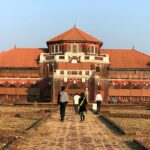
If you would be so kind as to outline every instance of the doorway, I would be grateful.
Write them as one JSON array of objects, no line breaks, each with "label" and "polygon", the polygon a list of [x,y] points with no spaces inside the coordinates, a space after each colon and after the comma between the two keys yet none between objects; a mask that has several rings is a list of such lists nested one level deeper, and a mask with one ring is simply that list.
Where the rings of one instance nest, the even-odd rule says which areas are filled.
[{"label": "doorway", "polygon": [[80,96],[81,92],[85,92],[84,91],[83,87],[82,89],[80,85],[76,84],[72,84],[68,86],[68,92],[69,98],[69,102],[73,102],[73,97],[77,92]]}]

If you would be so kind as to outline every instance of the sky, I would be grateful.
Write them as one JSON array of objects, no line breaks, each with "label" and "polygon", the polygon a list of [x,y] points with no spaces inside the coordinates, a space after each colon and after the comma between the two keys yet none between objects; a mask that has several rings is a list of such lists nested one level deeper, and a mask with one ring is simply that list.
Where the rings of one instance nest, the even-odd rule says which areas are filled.
[{"label": "sky", "polygon": [[129,49],[134,48],[140,51],[149,55],[150,53],[150,0],[0,0],[0,51],[9,50],[15,46],[19,48],[25,47],[34,48],[46,48],[46,41],[57,35],[66,31],[72,28],[75,24],[77,28],[82,30],[100,40],[103,41],[103,48],[114,49]]}]

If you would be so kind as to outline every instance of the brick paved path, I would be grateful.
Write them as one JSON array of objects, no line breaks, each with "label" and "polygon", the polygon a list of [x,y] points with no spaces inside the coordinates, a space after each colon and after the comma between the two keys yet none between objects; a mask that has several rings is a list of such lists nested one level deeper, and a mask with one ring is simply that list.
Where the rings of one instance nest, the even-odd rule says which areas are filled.
[{"label": "brick paved path", "polygon": [[124,143],[123,142],[120,137],[111,132],[96,116],[91,113],[93,112],[88,111],[85,122],[80,122],[80,120],[79,115],[75,115],[73,109],[71,110],[67,110],[65,121],[62,124],[59,120],[59,112],[54,113],[49,119],[42,123],[39,127],[32,129],[25,135],[18,140],[15,145],[13,144],[10,149],[11,150],[129,150],[130,148]]}]

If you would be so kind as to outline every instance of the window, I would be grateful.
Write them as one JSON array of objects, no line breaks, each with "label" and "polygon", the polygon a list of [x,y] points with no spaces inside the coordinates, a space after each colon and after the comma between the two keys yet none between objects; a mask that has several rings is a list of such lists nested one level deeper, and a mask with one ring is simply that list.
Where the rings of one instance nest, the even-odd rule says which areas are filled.
[{"label": "window", "polygon": [[51,53],[51,46],[49,46],[49,53]]},{"label": "window", "polygon": [[60,71],[60,74],[64,74],[64,71]]},{"label": "window", "polygon": [[79,52],[79,45],[75,43],[73,44],[71,44],[67,46],[67,51],[69,52],[73,52],[74,53]]},{"label": "window", "polygon": [[9,87],[12,88],[16,87],[16,85],[12,84],[10,84]]},{"label": "window", "polygon": [[57,43],[56,45],[52,45],[50,49],[52,54],[59,53],[60,51],[60,47]]},{"label": "window", "polygon": [[93,52],[94,54],[94,48],[96,48],[92,45],[90,50],[92,54]]},{"label": "window", "polygon": [[68,45],[67,47],[67,51],[70,52],[71,50],[71,45]]},{"label": "window", "polygon": [[85,71],[87,72],[84,74],[89,75],[89,71]]},{"label": "window", "polygon": [[79,46],[79,52],[82,52],[82,46]]},{"label": "window", "polygon": [[100,68],[98,67],[96,67],[96,72],[100,72]]},{"label": "window", "polygon": [[82,71],[79,71],[79,75],[82,75]]},{"label": "window", "polygon": [[77,71],[72,71],[72,75],[77,75]]},{"label": "window", "polygon": [[85,59],[88,60],[89,58],[89,56],[85,56]]},{"label": "window", "polygon": [[73,73],[71,71],[67,71],[67,74],[70,75]]},{"label": "window", "polygon": [[0,87],[5,87],[4,84],[0,83]]},{"label": "window", "polygon": [[75,52],[77,51],[77,46],[78,45],[74,44],[73,45],[72,51]]},{"label": "window", "polygon": [[65,59],[65,57],[63,56],[59,56],[59,59]]},{"label": "window", "polygon": [[95,45],[91,45],[90,48],[90,53],[95,53]]},{"label": "window", "polygon": [[52,46],[51,51],[51,53],[54,53],[54,46]]},{"label": "window", "polygon": [[87,48],[87,53],[90,53],[90,47]]},{"label": "window", "polygon": [[87,47],[87,53],[91,54],[95,54],[95,52],[96,48],[94,44],[91,44],[90,47]]},{"label": "window", "polygon": [[59,47],[59,53],[62,53],[63,49],[63,46],[61,44]]},{"label": "window", "polygon": [[58,47],[59,49],[58,45],[55,45],[55,53],[58,53]]}]

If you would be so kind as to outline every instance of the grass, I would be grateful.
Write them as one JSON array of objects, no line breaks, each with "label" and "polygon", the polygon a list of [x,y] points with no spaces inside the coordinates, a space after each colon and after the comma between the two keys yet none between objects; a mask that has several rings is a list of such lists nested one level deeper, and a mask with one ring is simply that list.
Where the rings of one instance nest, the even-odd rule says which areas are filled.
[{"label": "grass", "polygon": [[1,117],[0,118],[0,130],[5,130],[18,131],[22,131],[24,130],[29,126],[37,120],[32,119],[28,119],[19,117],[7,117],[7,118],[3,116]]},{"label": "grass", "polygon": [[0,106],[0,113],[10,113],[23,112],[35,112],[43,110],[48,110],[48,108],[44,108],[32,107],[4,107]]},{"label": "grass", "polygon": [[134,109],[136,110],[132,109],[134,110],[130,109],[102,109],[102,111],[107,111],[111,113],[112,114],[138,114],[136,115],[141,114],[149,114],[150,116],[150,110],[141,110],[137,109],[139,110]]},{"label": "grass", "polygon": [[[104,109],[101,111],[112,114],[112,116],[108,117],[111,121],[116,122],[114,123],[118,125],[125,131],[127,140],[130,139],[135,139],[139,141],[145,146],[149,148],[148,149],[150,148],[150,136],[149,138],[150,132],[150,118],[145,118],[147,119],[142,118],[143,115],[150,115],[150,110],[138,109],[119,109],[112,108],[108,109]],[[129,115],[131,114],[137,116],[132,118],[128,117],[128,113]],[[120,117],[119,114],[125,114],[126,117]],[[115,117],[113,117],[113,114],[115,114]],[[138,117],[139,114],[142,117]],[[117,115],[118,113],[118,117],[116,117]]]},{"label": "grass", "polygon": [[11,141],[10,136],[15,137],[22,134],[25,130],[31,126],[46,113],[51,113],[47,110],[49,110],[49,108],[45,108],[31,107],[5,107],[0,106],[0,149],[2,149],[4,145],[8,143],[8,141]]},{"label": "grass", "polygon": [[110,121],[111,120],[117,124],[121,127],[126,131],[129,133],[135,134],[146,133],[150,133],[150,119],[146,119],[138,118],[140,119],[136,118],[138,119],[134,118],[136,119],[130,118],[116,118],[110,117]]}]

